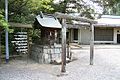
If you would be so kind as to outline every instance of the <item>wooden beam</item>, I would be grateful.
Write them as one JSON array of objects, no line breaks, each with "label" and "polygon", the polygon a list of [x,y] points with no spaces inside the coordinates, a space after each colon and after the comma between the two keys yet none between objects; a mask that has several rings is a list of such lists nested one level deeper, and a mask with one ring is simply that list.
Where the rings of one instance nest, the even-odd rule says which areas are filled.
[{"label": "wooden beam", "polygon": [[17,28],[33,28],[31,24],[27,24],[17,23],[9,22],[10,26],[10,28],[14,28],[12,27]]},{"label": "wooden beam", "polygon": [[94,51],[94,27],[92,23],[91,25],[91,35],[90,48],[90,65],[93,65]]},{"label": "wooden beam", "polygon": [[57,18],[66,19],[77,20],[78,21],[90,23],[94,24],[98,22],[91,19],[84,18],[79,16],[72,16],[70,15],[57,12],[56,11],[55,15]]},{"label": "wooden beam", "polygon": [[64,18],[62,21],[62,65],[61,72],[66,72],[65,65],[66,67],[66,22]]},{"label": "wooden beam", "polygon": [[89,22],[88,24],[67,24],[66,28],[73,29],[79,29],[83,27],[90,27],[90,26]]}]

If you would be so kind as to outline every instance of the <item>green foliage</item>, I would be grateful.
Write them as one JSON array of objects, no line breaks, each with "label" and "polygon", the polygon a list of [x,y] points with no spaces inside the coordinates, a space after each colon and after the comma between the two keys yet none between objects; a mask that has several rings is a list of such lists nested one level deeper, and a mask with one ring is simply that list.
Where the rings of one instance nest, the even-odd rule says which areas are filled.
[{"label": "green foliage", "polygon": [[41,11],[47,13],[52,13],[53,9],[51,6],[51,5],[53,1],[54,0],[9,0],[9,21],[11,22],[26,23],[33,23],[35,17],[37,13],[38,15],[40,12]]},{"label": "green foliage", "polygon": [[96,1],[99,5],[103,7],[103,14],[107,14],[116,15],[120,15],[120,0],[96,0]]},{"label": "green foliage", "polygon": [[30,0],[28,5],[30,9],[31,12],[37,14],[41,13],[39,12],[41,11],[47,13],[51,13],[52,10],[54,10],[51,5],[53,1],[54,0]]},{"label": "green foliage", "polygon": [[29,1],[30,0],[9,0],[9,5],[8,3],[9,7],[9,16],[18,15],[24,15],[25,16],[29,14],[30,13],[29,8],[27,5],[28,5]]},{"label": "green foliage", "polygon": [[9,31],[9,26],[7,22],[4,18],[4,15],[3,17],[1,10],[0,13],[0,25],[1,29],[5,29]]},{"label": "green foliage", "polygon": [[[33,43],[36,43],[41,44],[41,30],[39,29],[34,29],[32,33],[32,39]],[[43,43],[43,42],[42,41],[42,43]]]},{"label": "green foliage", "polygon": [[[33,23],[35,16],[40,13],[40,11],[44,12],[45,13],[53,13],[53,9],[54,10],[51,5],[52,5],[53,1],[54,0],[9,0],[9,4],[8,2],[9,8],[9,22],[13,22],[26,23]],[[0,0],[1,6],[0,4],[0,9],[4,9],[4,6],[5,2],[4,1],[6,0]]]},{"label": "green foliage", "polygon": [[27,24],[25,23],[29,24],[33,23],[35,18],[35,15],[32,15],[30,14],[26,16],[16,15],[10,17],[12,18],[8,21],[12,22],[21,23]]}]

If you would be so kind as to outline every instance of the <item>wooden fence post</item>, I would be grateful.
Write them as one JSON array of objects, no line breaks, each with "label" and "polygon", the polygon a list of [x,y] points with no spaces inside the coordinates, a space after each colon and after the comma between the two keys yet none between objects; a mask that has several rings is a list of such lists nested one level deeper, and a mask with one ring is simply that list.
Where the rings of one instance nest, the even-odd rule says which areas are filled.
[{"label": "wooden fence post", "polygon": [[94,51],[94,27],[92,23],[91,25],[91,35],[90,48],[90,65],[93,65]]},{"label": "wooden fence post", "polygon": [[66,22],[64,18],[62,21],[62,65],[61,72],[66,72],[65,65],[66,67]]}]

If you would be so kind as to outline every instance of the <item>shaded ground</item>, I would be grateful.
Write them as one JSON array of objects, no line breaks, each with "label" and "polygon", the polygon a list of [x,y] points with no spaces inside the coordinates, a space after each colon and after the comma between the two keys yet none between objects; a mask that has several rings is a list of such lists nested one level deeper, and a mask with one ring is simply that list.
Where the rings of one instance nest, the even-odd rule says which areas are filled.
[{"label": "shaded ground", "polygon": [[76,49],[72,50],[74,57],[75,57],[79,58],[77,60],[72,62],[68,64],[67,64],[66,68],[67,72],[67,75],[57,77],[59,76],[56,76],[60,74],[60,70],[61,66],[57,65],[46,65],[48,64],[41,65],[36,63],[32,61],[22,60],[14,60],[9,63],[11,64],[5,64],[0,67],[0,80],[120,80],[120,45],[96,45],[95,48],[95,52],[94,65],[92,66],[89,65],[89,46],[87,45],[82,45],[82,48],[78,50],[79,49]]}]

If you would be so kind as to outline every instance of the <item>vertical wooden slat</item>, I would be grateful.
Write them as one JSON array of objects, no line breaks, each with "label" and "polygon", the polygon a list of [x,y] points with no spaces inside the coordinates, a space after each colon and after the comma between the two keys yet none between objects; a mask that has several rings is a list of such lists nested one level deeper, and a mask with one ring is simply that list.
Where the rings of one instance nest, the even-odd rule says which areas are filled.
[{"label": "vertical wooden slat", "polygon": [[64,18],[62,21],[62,65],[61,72],[66,72],[65,65],[66,67],[66,23]]},{"label": "vertical wooden slat", "polygon": [[90,65],[93,65],[94,51],[94,27],[92,23],[91,25],[91,35],[90,48]]}]

